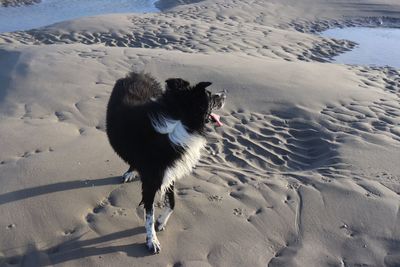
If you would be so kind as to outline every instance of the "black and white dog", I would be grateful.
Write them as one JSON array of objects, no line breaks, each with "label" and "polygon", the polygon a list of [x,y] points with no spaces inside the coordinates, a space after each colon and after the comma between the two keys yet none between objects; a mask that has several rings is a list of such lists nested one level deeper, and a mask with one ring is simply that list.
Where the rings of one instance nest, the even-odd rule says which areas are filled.
[{"label": "black and white dog", "polygon": [[[183,79],[175,78],[166,80],[166,88],[164,92],[159,83],[149,74],[130,73],[127,77],[117,81],[111,94],[107,110],[107,134],[111,145],[115,151],[130,167],[123,177],[125,182],[133,180],[137,171],[142,182],[142,201],[145,211],[146,244],[151,253],[159,253],[160,247],[155,230],[159,231],[163,230],[174,208],[174,182],[185,175],[189,174],[200,158],[201,150],[206,145],[205,132],[205,126],[207,122],[213,122],[220,126],[222,125],[218,115],[211,112],[223,107],[226,97],[224,93],[213,94],[205,89],[212,84],[208,82],[201,82],[193,86]],[[159,189],[164,193],[165,208],[161,215],[154,222],[154,208],[153,204],[155,195]]]}]

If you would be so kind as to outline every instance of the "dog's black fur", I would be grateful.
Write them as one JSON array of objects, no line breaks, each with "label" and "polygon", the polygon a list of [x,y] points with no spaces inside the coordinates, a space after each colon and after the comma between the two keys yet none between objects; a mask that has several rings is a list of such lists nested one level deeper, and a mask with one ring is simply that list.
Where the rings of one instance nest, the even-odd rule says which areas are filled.
[{"label": "dog's black fur", "polygon": [[[166,118],[180,122],[189,135],[204,137],[206,123],[210,121],[211,111],[222,107],[226,96],[222,94],[212,94],[205,88],[212,84],[208,82],[201,82],[192,87],[187,81],[178,78],[168,79],[166,83],[166,91],[162,90],[161,86],[150,74],[136,73],[131,73],[126,77],[117,81],[111,94],[107,109],[107,134],[111,145],[115,151],[130,167],[127,174],[136,169],[142,182],[142,200],[146,213],[147,247],[154,253],[158,253],[160,248],[157,238],[151,233],[152,229],[147,229],[154,226],[151,216],[153,216],[153,205],[155,194],[162,186],[166,170],[181,160],[188,147],[173,143],[167,133],[162,133],[154,127],[155,120]],[[165,200],[172,212],[175,203],[174,196],[174,185],[173,183],[166,188],[165,195]]]}]

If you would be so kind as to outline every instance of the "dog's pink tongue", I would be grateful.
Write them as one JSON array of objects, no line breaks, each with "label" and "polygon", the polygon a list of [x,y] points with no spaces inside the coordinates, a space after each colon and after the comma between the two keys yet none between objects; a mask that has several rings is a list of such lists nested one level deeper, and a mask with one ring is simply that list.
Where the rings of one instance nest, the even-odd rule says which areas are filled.
[{"label": "dog's pink tongue", "polygon": [[221,117],[219,115],[212,113],[211,112],[210,117],[214,122],[215,122],[218,127],[219,127],[223,126],[222,122],[220,120]]}]

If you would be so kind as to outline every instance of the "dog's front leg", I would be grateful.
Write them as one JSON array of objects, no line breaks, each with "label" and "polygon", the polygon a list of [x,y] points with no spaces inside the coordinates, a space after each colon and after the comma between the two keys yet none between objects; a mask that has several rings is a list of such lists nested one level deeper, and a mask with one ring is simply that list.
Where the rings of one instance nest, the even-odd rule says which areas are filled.
[{"label": "dog's front leg", "polygon": [[144,207],[145,209],[145,217],[146,239],[146,245],[150,252],[154,254],[156,254],[160,252],[161,248],[160,244],[157,238],[155,229],[154,210],[154,205],[153,205],[155,194],[157,190],[158,189],[149,188],[145,188],[149,186],[147,184],[147,186],[143,183],[142,185],[143,189],[142,191]]},{"label": "dog's front leg", "polygon": [[156,235],[154,221],[154,207],[149,210],[146,209],[145,213],[145,217],[146,223],[145,221],[146,235],[146,245],[147,247],[150,251],[151,252],[155,254],[159,253],[161,249],[161,247]]}]

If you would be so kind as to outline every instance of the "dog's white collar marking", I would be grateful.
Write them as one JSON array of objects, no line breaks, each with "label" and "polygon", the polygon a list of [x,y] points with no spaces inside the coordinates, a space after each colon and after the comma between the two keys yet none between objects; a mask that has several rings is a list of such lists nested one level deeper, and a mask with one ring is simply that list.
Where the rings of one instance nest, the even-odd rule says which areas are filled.
[{"label": "dog's white collar marking", "polygon": [[173,144],[178,146],[187,147],[192,141],[195,137],[200,135],[194,134],[189,134],[184,126],[180,120],[174,120],[161,115],[156,116],[152,116],[150,117],[152,125],[156,131],[162,134],[168,134],[169,139]]},{"label": "dog's white collar marking", "polygon": [[201,155],[201,149],[205,147],[206,142],[205,138],[198,134],[194,134],[188,133],[185,127],[180,120],[174,120],[161,115],[157,117],[153,116],[150,117],[152,125],[156,131],[162,134],[167,134],[172,144],[185,148],[185,152],[182,154],[181,158],[176,161],[169,167],[165,171],[162,183],[161,190],[164,193],[174,181],[190,173],[199,160]]}]

